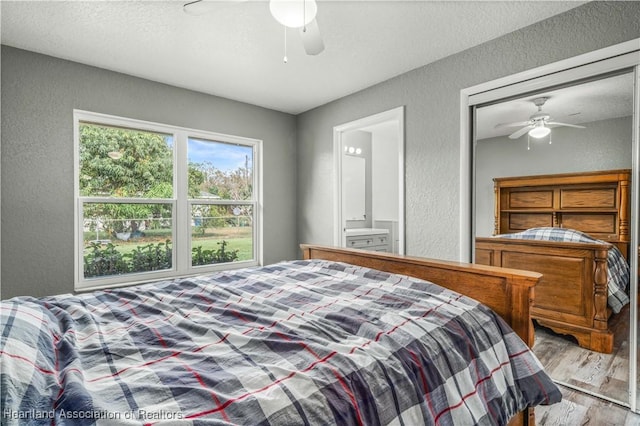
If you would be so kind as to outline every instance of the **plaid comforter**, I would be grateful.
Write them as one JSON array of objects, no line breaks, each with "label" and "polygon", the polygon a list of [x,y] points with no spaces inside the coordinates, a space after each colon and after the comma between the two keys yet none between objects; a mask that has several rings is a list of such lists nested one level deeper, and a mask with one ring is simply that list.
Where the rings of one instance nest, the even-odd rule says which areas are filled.
[{"label": "plaid comforter", "polygon": [[[627,293],[627,288],[630,281],[630,268],[620,250],[617,247],[613,246],[608,252],[607,264],[608,270],[608,304],[614,313],[618,313],[630,300]],[[580,231],[565,228],[545,227],[532,228],[522,232],[516,233],[495,235],[496,237],[503,238],[536,240],[569,242],[596,243],[609,244],[604,241],[595,239]]]},{"label": "plaid comforter", "polygon": [[468,298],[420,280],[340,263],[315,260],[286,262],[263,268],[251,268],[109,291],[38,299],[22,297],[2,302],[0,332],[2,424],[127,424],[154,423],[282,425],[323,424],[430,424],[483,425],[505,424],[510,416],[529,405],[559,402],[561,394],[545,373],[537,359],[507,325],[489,309]]}]

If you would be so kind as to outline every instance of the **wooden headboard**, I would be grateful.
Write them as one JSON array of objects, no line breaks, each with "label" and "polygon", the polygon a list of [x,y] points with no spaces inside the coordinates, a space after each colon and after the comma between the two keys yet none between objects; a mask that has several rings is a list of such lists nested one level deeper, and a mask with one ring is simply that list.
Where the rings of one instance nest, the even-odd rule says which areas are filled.
[{"label": "wooden headboard", "polygon": [[576,173],[512,177],[494,178],[495,204],[494,234],[501,234],[518,232],[535,227],[561,227],[574,229],[587,233],[595,238],[615,244],[628,259],[630,238],[629,220],[630,216],[630,188],[631,170],[625,169]]}]

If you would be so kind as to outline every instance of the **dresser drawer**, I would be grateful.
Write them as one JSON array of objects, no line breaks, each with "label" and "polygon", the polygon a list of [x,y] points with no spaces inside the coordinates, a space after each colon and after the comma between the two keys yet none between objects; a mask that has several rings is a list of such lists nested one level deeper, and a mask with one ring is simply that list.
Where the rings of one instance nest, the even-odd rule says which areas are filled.
[{"label": "dresser drawer", "polygon": [[347,247],[381,251],[386,251],[388,248],[388,242],[389,240],[388,235],[360,235],[356,236],[350,236],[346,238]]}]

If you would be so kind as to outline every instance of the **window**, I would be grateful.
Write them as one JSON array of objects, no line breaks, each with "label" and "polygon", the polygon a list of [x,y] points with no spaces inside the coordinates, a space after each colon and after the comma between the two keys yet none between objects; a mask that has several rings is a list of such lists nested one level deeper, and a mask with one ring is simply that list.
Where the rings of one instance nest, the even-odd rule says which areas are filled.
[{"label": "window", "polygon": [[193,250],[192,257],[192,266],[207,264],[218,261],[241,260],[251,260],[253,255],[254,210],[252,201],[253,197],[253,147],[216,141],[188,138],[188,154],[190,187],[193,193],[189,196],[195,199],[191,204],[191,222],[192,226],[191,241]]},{"label": "window", "polygon": [[170,277],[189,275],[219,269],[258,265],[260,256],[259,199],[260,190],[258,169],[261,141],[79,111],[75,111],[76,230],[76,289],[107,287]]}]

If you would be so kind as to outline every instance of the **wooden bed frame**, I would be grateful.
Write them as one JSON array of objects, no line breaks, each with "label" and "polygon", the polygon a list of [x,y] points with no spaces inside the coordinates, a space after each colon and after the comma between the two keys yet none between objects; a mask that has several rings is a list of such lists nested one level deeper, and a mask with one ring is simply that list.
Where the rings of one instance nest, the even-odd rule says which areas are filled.
[{"label": "wooden bed frame", "polygon": [[499,238],[476,238],[475,263],[535,271],[544,274],[538,286],[531,314],[537,322],[559,333],[573,335],[581,346],[598,352],[609,353],[613,352],[613,333],[607,324],[612,311],[607,307],[607,251],[615,244],[628,259],[629,240],[630,188],[630,170],[612,170],[595,172],[501,178],[494,179],[495,201],[495,234],[513,233],[536,227],[564,227],[582,231],[608,244],[567,243]]},{"label": "wooden bed frame", "polygon": [[[355,249],[329,247],[303,244],[301,247],[304,259],[320,259],[343,262],[393,273],[402,274],[430,281],[473,298],[488,306],[501,316],[530,347],[533,343],[533,326],[530,315],[530,309],[534,294],[534,288],[541,278],[541,274],[534,272],[472,264],[436,260]],[[514,417],[510,422],[510,426],[535,424],[533,408],[529,408]]]},{"label": "wooden bed frame", "polygon": [[599,352],[608,353],[613,352],[613,332],[609,329],[608,320],[611,312],[607,305],[607,254],[610,244],[595,244],[490,238],[476,238],[476,262],[480,264],[517,268],[539,272],[543,275],[536,289],[536,295],[530,315],[540,324],[562,334],[569,334],[576,338],[580,346]]}]

